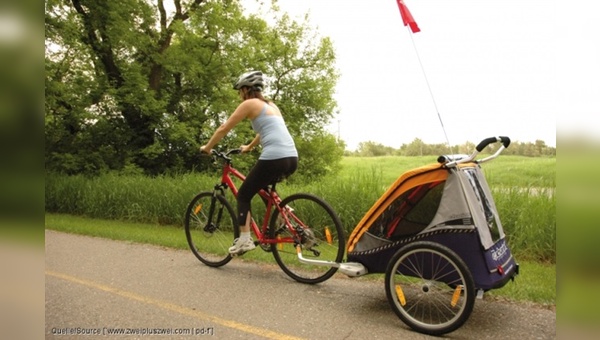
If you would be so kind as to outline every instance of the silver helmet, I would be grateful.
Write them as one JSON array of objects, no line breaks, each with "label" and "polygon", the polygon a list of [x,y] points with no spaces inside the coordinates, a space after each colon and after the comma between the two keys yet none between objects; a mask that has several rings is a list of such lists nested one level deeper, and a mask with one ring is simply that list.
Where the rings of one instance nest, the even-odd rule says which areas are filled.
[{"label": "silver helmet", "polygon": [[252,71],[242,74],[235,84],[233,89],[238,90],[243,87],[246,86],[262,91],[264,85],[264,81],[262,72],[258,71]]}]

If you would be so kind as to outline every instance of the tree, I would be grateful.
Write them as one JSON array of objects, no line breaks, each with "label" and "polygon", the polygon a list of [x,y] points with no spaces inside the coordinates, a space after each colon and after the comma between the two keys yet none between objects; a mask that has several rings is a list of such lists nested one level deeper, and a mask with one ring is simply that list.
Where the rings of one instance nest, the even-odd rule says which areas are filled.
[{"label": "tree", "polygon": [[394,150],[393,148],[383,145],[383,144],[370,141],[366,141],[368,142],[363,142],[359,143],[357,150],[357,154],[360,156],[364,156],[368,157],[379,156],[389,155],[393,154]]},{"label": "tree", "polygon": [[407,145],[403,145],[401,148],[403,155],[408,156],[419,156],[426,155],[430,154],[428,145],[424,143],[421,139],[417,138],[415,138],[411,143]]},{"label": "tree", "polygon": [[338,173],[340,166],[340,162],[344,154],[345,144],[337,139],[334,135],[327,133],[314,134],[309,139],[301,139],[296,142],[297,147],[300,155],[299,160],[299,164],[297,173],[292,179],[302,179],[309,181],[317,179],[331,173]]},{"label": "tree", "polygon": [[[299,23],[275,11],[276,22],[271,26],[259,17],[244,15],[239,1],[193,0],[153,1],[139,0],[106,1],[90,0],[46,0],[46,108],[45,123],[46,149],[46,169],[71,173],[93,173],[137,167],[150,174],[189,170],[203,164],[197,149],[227,117],[239,102],[237,95],[231,88],[234,79],[248,69],[259,69],[271,77],[268,95],[278,102],[293,135],[302,140],[321,135],[326,122],[332,117],[336,104],[332,97],[338,76],[334,67],[335,57],[330,39],[316,37],[306,21]],[[253,133],[249,124],[238,128],[222,143],[223,147],[236,147],[252,138]],[[169,3],[175,9],[168,11]]]},{"label": "tree", "polygon": [[458,147],[458,153],[461,154],[465,154],[469,155],[473,153],[476,147],[476,145],[472,142],[470,142],[468,141]]}]

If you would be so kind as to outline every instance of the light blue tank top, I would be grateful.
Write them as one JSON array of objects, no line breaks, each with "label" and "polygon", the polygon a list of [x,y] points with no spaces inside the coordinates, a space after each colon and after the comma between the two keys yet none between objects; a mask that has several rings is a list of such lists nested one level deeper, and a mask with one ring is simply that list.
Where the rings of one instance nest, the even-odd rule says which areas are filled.
[{"label": "light blue tank top", "polygon": [[254,131],[260,134],[260,139],[262,147],[262,152],[259,159],[270,160],[292,157],[299,157],[293,140],[284,122],[283,117],[276,115],[266,115],[267,105],[265,102],[265,105],[258,116],[253,120],[251,122]]}]

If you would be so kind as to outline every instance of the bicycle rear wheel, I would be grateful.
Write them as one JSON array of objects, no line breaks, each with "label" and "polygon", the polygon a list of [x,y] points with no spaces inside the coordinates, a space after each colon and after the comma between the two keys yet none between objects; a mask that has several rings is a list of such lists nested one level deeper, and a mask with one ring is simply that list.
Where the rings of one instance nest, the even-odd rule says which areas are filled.
[{"label": "bicycle rear wheel", "polygon": [[433,335],[440,335],[454,331],[464,324],[472,312],[475,300],[474,282],[471,274],[466,265],[456,253],[441,244],[424,241],[410,243],[397,251],[389,262],[386,272],[385,283],[386,295],[393,310],[402,321],[415,330],[422,333]]},{"label": "bicycle rear wheel", "polygon": [[284,213],[297,234],[289,230],[278,210],[274,211],[269,226],[269,234],[272,239],[281,239],[281,242],[272,244],[271,248],[276,261],[283,271],[292,278],[299,282],[312,284],[322,282],[333,276],[338,269],[334,267],[305,264],[299,262],[296,250],[296,245],[301,244],[303,258],[326,261],[341,262],[343,258],[345,249],[345,237],[341,222],[337,215],[329,205],[321,199],[313,195],[307,194],[294,194],[283,200],[280,205],[284,209]]},{"label": "bicycle rear wheel", "polygon": [[236,227],[236,216],[231,206],[225,198],[221,195],[216,195],[212,192],[203,192],[194,197],[188,206],[185,218],[185,231],[188,244],[196,257],[205,264],[212,267],[218,267],[224,265],[229,262],[232,258],[228,251],[234,239],[239,237],[239,228]]}]

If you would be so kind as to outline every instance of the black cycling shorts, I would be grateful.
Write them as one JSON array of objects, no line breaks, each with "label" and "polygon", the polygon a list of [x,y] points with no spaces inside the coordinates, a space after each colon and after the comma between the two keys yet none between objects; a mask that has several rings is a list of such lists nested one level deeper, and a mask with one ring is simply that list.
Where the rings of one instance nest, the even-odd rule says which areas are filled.
[{"label": "black cycling shorts", "polygon": [[250,211],[252,198],[262,189],[291,175],[296,171],[298,163],[298,157],[289,157],[275,160],[259,160],[251,170],[240,187],[237,197],[238,219],[238,224],[241,226],[245,225],[248,212]]}]

